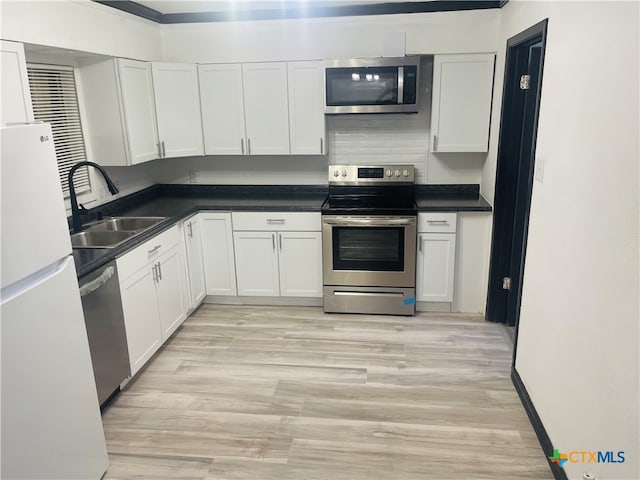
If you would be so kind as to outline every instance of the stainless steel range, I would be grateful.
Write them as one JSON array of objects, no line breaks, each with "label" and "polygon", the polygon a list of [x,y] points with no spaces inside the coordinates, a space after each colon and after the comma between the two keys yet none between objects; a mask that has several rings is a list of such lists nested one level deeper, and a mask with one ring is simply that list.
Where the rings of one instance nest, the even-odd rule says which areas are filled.
[{"label": "stainless steel range", "polygon": [[360,313],[411,315],[415,314],[415,281],[417,214],[414,192],[414,167],[409,165],[377,166],[370,167],[329,165],[329,194],[322,207],[323,291],[325,312]]}]

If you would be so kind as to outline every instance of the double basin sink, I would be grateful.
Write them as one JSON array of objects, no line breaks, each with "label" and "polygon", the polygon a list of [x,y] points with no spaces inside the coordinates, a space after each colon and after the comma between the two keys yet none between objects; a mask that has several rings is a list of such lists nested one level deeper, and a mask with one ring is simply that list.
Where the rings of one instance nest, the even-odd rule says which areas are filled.
[{"label": "double basin sink", "polygon": [[71,235],[72,248],[113,248],[141,233],[147,230],[165,219],[167,217],[114,217],[98,221],[87,226],[85,230]]}]

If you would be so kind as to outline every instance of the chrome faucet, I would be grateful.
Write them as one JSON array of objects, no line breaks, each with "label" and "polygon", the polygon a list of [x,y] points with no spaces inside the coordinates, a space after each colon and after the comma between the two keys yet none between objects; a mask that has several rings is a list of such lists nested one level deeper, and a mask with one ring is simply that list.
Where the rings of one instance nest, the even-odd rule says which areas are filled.
[{"label": "chrome faucet", "polygon": [[76,163],[70,170],[68,174],[68,183],[69,187],[72,218],[73,232],[76,233],[80,232],[83,228],[81,215],[88,210],[83,206],[78,204],[73,180],[73,176],[77,169],[83,166],[91,166],[97,169],[103,176],[110,193],[114,195],[120,191],[109,177],[103,167],[93,162],[83,161],[82,162]]}]

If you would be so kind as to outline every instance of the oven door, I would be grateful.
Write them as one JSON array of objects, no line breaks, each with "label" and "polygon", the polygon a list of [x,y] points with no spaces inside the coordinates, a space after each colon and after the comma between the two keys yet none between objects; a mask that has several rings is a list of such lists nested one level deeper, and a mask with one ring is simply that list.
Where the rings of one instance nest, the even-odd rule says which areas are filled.
[{"label": "oven door", "polygon": [[416,235],[416,216],[401,217],[367,216],[338,216],[324,215],[322,219],[323,257],[323,273],[324,285],[341,286],[415,287]]}]

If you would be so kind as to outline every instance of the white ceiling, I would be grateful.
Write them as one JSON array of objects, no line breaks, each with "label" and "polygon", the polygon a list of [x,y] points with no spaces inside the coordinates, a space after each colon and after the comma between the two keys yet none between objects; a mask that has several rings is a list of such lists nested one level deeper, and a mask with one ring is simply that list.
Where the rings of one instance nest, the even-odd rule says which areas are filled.
[{"label": "white ceiling", "polygon": [[302,9],[310,7],[329,7],[353,5],[373,5],[383,3],[395,3],[425,1],[423,0],[311,0],[282,0],[278,1],[268,0],[253,0],[247,1],[237,0],[135,0],[140,4],[164,14],[215,12],[231,12],[236,11],[259,10]]}]

